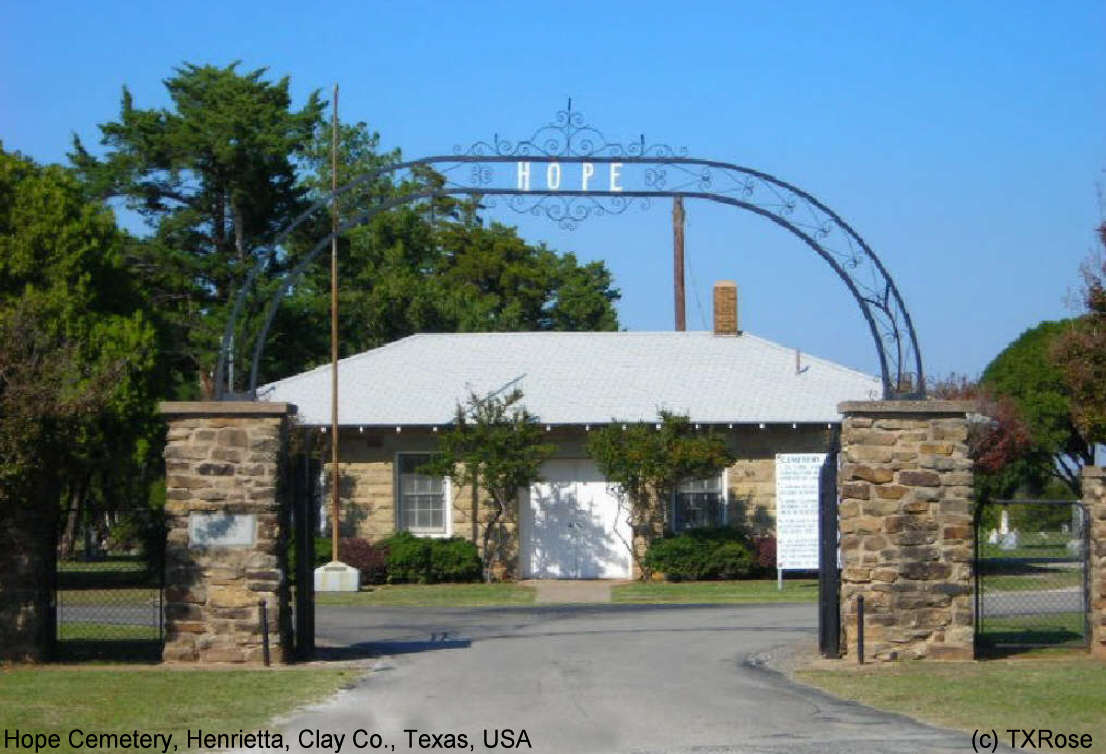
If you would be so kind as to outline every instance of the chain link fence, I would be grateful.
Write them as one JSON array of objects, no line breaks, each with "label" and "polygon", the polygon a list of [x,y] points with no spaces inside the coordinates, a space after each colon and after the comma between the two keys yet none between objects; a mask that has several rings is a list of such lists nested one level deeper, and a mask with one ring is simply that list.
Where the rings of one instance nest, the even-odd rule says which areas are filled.
[{"label": "chain link fence", "polygon": [[1089,640],[1088,613],[1089,590],[1087,564],[1089,529],[1085,510],[1080,502],[1069,500],[998,500],[979,505],[976,516],[976,647],[983,654],[1008,654],[1021,649],[1052,646],[1086,646]]},{"label": "chain link fence", "polygon": [[55,654],[58,659],[68,661],[99,659],[118,661],[160,660],[164,634],[164,567],[165,533],[164,519],[160,510],[145,508],[105,513],[89,523],[82,533],[80,545],[70,553],[60,553],[57,561]]}]

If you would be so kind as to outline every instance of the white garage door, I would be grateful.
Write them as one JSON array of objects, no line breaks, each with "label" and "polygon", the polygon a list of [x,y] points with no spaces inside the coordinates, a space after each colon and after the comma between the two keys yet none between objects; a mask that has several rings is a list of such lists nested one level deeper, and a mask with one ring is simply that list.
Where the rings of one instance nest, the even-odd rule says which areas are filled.
[{"label": "white garage door", "polygon": [[591,460],[583,459],[560,459],[547,462],[542,469],[543,481],[532,485],[522,513],[522,560],[524,575],[531,578],[628,579],[631,574],[629,544],[631,535],[627,511],[620,511],[618,501]]}]

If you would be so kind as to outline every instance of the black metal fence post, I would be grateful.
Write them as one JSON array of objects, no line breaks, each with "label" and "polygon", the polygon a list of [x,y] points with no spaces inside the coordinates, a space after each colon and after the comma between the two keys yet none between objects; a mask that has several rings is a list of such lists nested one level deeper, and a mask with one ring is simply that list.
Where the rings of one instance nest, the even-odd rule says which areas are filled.
[{"label": "black metal fence post", "polygon": [[837,659],[840,655],[840,573],[838,567],[837,461],[840,429],[836,427],[832,430],[828,451],[820,475],[819,500],[819,650],[823,657]]},{"label": "black metal fence post", "polygon": [[310,659],[314,653],[315,644],[314,607],[314,589],[315,533],[317,526],[317,515],[314,497],[315,464],[311,455],[311,436],[309,431],[305,436],[303,455],[293,461],[294,467],[293,498],[292,502],[294,546],[296,565],[294,576],[295,588],[295,657],[300,660]]},{"label": "black metal fence post", "polygon": [[259,618],[262,637],[263,661],[266,667],[270,666],[270,654],[269,631],[267,612],[267,606],[265,600],[261,599],[259,602]]}]

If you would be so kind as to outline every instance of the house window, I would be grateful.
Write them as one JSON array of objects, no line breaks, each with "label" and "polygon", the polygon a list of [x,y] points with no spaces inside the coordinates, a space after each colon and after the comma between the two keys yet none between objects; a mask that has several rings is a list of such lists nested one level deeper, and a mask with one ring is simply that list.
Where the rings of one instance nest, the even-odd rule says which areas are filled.
[{"label": "house window", "polygon": [[721,526],[726,524],[726,509],[723,476],[719,475],[711,478],[685,481],[678,486],[674,499],[673,507],[672,528],[677,532],[691,528],[711,526]]},{"label": "house window", "polygon": [[447,503],[446,497],[447,487],[446,480],[442,477],[429,475],[418,472],[419,467],[427,463],[431,458],[430,454],[405,454],[398,455],[397,521],[399,529],[425,535],[448,534]]}]

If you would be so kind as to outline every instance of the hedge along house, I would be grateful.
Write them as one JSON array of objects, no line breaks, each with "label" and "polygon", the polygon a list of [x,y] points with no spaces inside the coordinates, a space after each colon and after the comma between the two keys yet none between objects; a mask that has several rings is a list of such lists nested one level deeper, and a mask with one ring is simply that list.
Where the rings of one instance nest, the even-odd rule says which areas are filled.
[{"label": "hedge along house", "polygon": [[[543,467],[543,480],[520,492],[517,506],[506,522],[500,576],[538,578],[631,578],[634,574],[628,513],[587,455],[585,438],[592,428],[612,422],[655,422],[660,409],[684,414],[701,427],[723,432],[738,460],[715,479],[687,480],[664,512],[669,529],[706,525],[743,525],[760,534],[774,531],[776,453],[825,452],[830,429],[842,420],[835,407],[843,401],[875,399],[882,388],[877,378],[738,331],[736,285],[725,281],[715,285],[713,332],[538,332],[419,334],[339,361],[341,535],[377,540],[401,530],[432,537],[460,536],[481,543],[485,510],[477,492],[416,472],[436,446],[436,431],[452,422],[457,406],[474,393],[481,395],[515,387],[522,389],[526,407],[545,427],[558,452]],[[258,392],[261,399],[295,404],[306,428],[326,428],[330,414],[330,365],[267,385]]]}]

